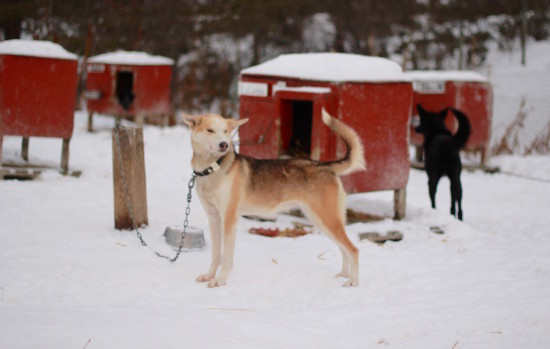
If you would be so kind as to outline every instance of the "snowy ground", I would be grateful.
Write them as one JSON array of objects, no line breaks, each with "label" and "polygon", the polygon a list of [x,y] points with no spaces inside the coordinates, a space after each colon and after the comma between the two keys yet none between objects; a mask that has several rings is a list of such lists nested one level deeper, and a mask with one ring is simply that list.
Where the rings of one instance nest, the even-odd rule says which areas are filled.
[{"label": "snowy ground", "polygon": [[[112,119],[95,117],[97,133],[85,133],[85,113],[77,113],[70,162],[71,170],[83,170],[81,178],[63,177],[55,171],[45,171],[37,181],[0,181],[0,348],[369,348],[546,348],[550,339],[550,183],[528,180],[508,175],[466,171],[463,175],[465,222],[456,221],[448,213],[449,200],[448,181],[440,183],[437,211],[429,208],[425,173],[412,169],[408,187],[407,218],[399,223],[388,219],[375,223],[348,225],[348,234],[360,250],[360,287],[342,288],[343,280],[332,277],[340,268],[340,255],[335,245],[319,233],[299,238],[268,238],[247,234],[248,227],[269,226],[288,227],[295,218],[281,216],[275,224],[239,220],[235,267],[225,288],[209,289],[193,280],[209,267],[210,251],[184,253],[175,265],[158,258],[147,248],[141,246],[134,233],[114,230],[113,215],[111,136]],[[173,254],[162,239],[165,226],[182,223],[190,168],[189,132],[183,127],[164,129],[145,127],[145,148],[150,226],[141,232],[154,249]],[[510,171],[550,180],[550,157],[496,158],[493,162]],[[355,210],[392,216],[392,192],[351,195],[347,203]],[[30,138],[30,162],[59,167],[61,140]],[[359,232],[399,230],[404,233],[404,240],[380,246],[358,239]],[[20,162],[20,137],[4,137],[4,162]],[[191,224],[207,230],[207,221],[198,200],[193,200]],[[444,236],[429,231],[434,224],[444,228]]]}]

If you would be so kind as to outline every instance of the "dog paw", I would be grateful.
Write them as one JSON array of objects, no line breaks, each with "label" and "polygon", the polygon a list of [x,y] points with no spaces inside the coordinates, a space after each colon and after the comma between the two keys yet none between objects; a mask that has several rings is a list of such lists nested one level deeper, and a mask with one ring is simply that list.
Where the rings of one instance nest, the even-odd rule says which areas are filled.
[{"label": "dog paw", "polygon": [[198,276],[196,280],[198,282],[207,282],[213,279],[214,277],[214,275],[210,274],[202,274]]},{"label": "dog paw", "polygon": [[335,275],[335,277],[349,278],[350,276],[349,272],[344,270]]},{"label": "dog paw", "polygon": [[345,287],[357,287],[359,284],[358,280],[349,279],[349,280],[345,282],[342,286]]},{"label": "dog paw", "polygon": [[218,278],[214,278],[216,279],[212,279],[208,284],[209,289],[210,288],[219,287],[226,285],[226,280],[224,279]]}]

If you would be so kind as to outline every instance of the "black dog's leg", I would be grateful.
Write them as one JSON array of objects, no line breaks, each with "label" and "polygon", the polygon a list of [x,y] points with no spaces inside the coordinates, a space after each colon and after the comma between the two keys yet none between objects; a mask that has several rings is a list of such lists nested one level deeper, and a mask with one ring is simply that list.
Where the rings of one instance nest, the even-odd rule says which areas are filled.
[{"label": "black dog's leg", "polygon": [[458,215],[456,215],[459,220],[463,220],[463,214],[461,205],[462,195],[462,189],[460,179],[458,176],[454,176],[456,177],[450,178],[451,184],[451,215],[455,216],[456,212],[455,207],[455,202],[458,206]]},{"label": "black dog's leg", "polygon": [[462,190],[460,182],[458,183],[459,189],[459,194],[457,199],[458,209],[458,213],[457,218],[462,221],[463,219],[463,214],[461,202],[462,198]]},{"label": "black dog's leg", "polygon": [[429,194],[431,202],[432,208],[436,208],[435,199],[438,181],[438,180],[430,176],[428,184],[429,186]]},{"label": "black dog's leg", "polygon": [[456,206],[455,204],[457,200],[456,195],[456,191],[454,187],[453,182],[451,182],[451,189],[450,187],[451,195],[451,202],[450,213],[452,216],[456,216]]}]

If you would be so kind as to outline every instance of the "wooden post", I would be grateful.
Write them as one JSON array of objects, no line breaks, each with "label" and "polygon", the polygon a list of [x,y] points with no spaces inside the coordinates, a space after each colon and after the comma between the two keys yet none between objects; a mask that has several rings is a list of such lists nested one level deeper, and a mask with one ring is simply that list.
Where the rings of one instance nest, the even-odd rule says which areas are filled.
[{"label": "wooden post", "polygon": [[[0,169],[2,168],[3,150],[3,142],[2,123],[2,115],[0,112]],[[3,172],[1,170],[0,172],[0,180],[3,180],[4,178]]]},{"label": "wooden post", "polygon": [[23,137],[22,140],[22,158],[26,161],[28,161],[29,145],[29,137]]},{"label": "wooden post", "polygon": [[[2,160],[3,142],[3,136],[1,132],[1,115],[0,117],[0,169],[2,168]],[[4,178],[3,172],[0,170],[0,180],[3,180]]]},{"label": "wooden post", "polygon": [[2,162],[3,156],[2,158],[3,144],[3,136],[0,132],[0,167],[2,167]]},{"label": "wooden post", "polygon": [[420,146],[415,146],[415,160],[420,163],[424,162],[423,161],[423,147],[422,145]]},{"label": "wooden post", "polygon": [[135,120],[134,120],[138,127],[143,127],[143,126],[145,122],[145,114],[142,112],[138,112],[135,117]]},{"label": "wooden post", "polygon": [[482,167],[485,166],[488,160],[489,156],[489,148],[485,145],[480,148],[481,165]]},{"label": "wooden post", "polygon": [[62,149],[61,164],[61,173],[65,175],[66,174],[68,174],[69,154],[69,148],[70,138],[68,139],[63,139]]},{"label": "wooden post", "polygon": [[115,229],[133,229],[134,227],[128,205],[130,205],[133,215],[136,227],[140,227],[148,224],[147,204],[146,193],[146,182],[144,158],[143,128],[119,128],[119,141],[117,144],[116,131],[113,130],[112,142],[113,162],[114,207],[115,225]]},{"label": "wooden post", "polygon": [[394,208],[395,212],[394,219],[396,220],[400,220],[404,218],[405,218],[406,210],[406,188],[401,188],[403,189],[398,189],[394,190]]},{"label": "wooden post", "polygon": [[93,132],[93,116],[94,112],[93,111],[89,111],[88,113],[87,130],[89,132]]}]

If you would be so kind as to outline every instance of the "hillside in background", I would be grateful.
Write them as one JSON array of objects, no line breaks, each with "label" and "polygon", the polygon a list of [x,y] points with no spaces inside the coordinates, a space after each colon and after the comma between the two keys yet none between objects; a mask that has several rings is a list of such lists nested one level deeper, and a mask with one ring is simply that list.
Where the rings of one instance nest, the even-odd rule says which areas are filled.
[{"label": "hillside in background", "polygon": [[[186,0],[140,0],[136,1],[106,0],[77,2],[66,0],[0,1],[0,40],[24,37],[58,42],[70,51],[85,57],[119,49],[145,51],[178,60],[183,54],[185,58],[175,74],[174,85],[174,106],[192,110],[209,109],[214,99],[234,103],[231,86],[241,68],[264,61],[281,53],[334,51],[387,57],[402,56],[408,67],[417,69],[436,68],[470,68],[480,66],[485,62],[489,44],[494,42],[502,49],[516,49],[514,43],[517,38],[543,40],[549,36],[550,6],[547,0],[476,1],[442,0],[399,0],[388,2],[368,0],[345,0],[336,2],[329,0],[276,0],[264,1],[242,0],[208,1]],[[220,52],[220,46],[228,46],[237,54],[225,55],[226,48]]]},{"label": "hillside in background", "polygon": [[55,41],[83,58],[119,49],[143,51],[172,58],[176,63],[172,86],[172,103],[174,110],[181,109],[190,112],[212,111],[234,117],[238,114],[238,100],[236,84],[240,70],[284,53],[334,51],[392,58],[406,69],[466,69],[477,70],[488,76],[495,87],[493,151],[497,153],[524,153],[548,152],[547,140],[550,130],[544,110],[549,109],[541,85],[548,70],[545,60],[550,29],[550,3],[546,0],[477,1],[443,0],[401,0],[386,2],[367,0],[304,0],[300,1],[288,0],[255,1],[251,0],[202,1],[192,0],[140,0],[136,1],[106,0],[77,2],[66,0],[24,0],[20,1],[0,1],[0,39],[23,38]]}]

